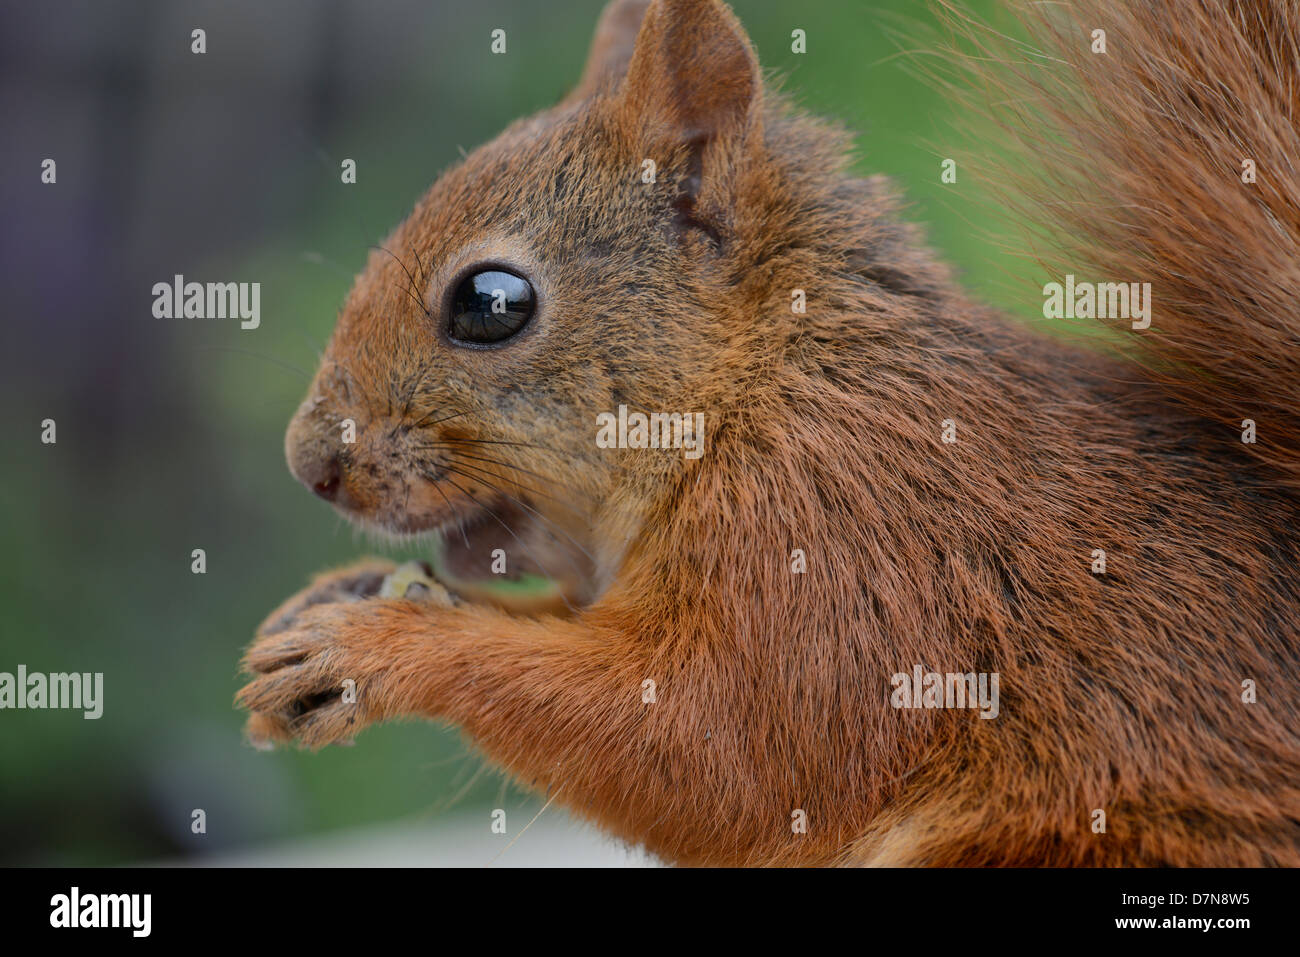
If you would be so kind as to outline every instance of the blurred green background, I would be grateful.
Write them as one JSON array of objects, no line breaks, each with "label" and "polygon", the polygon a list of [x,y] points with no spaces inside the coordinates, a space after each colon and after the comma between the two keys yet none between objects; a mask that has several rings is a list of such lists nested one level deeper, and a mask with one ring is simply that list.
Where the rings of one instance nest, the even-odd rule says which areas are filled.
[{"label": "blurred green background", "polygon": [[[526,821],[543,802],[509,786],[449,728],[415,723],[368,730],[352,748],[259,754],[242,743],[236,662],[259,620],[313,572],[376,550],[290,479],[281,438],[356,270],[442,169],[514,118],[554,103],[578,77],[601,1],[366,0],[50,3],[5,6],[0,16],[1,195],[5,201],[0,276],[6,341],[0,407],[6,437],[0,496],[5,535],[0,557],[0,670],[104,672],[105,712],[97,722],[74,711],[0,711],[0,862],[29,864],[100,864],[199,857],[388,820],[433,826],[450,814],[500,806]],[[859,133],[859,170],[895,177],[936,246],[962,269],[968,289],[1008,306],[1006,271],[1016,266],[988,240],[989,207],[960,172],[965,156],[998,147],[951,131],[955,103],[927,86],[899,50],[934,23],[924,2],[736,0],[763,62],[808,109],[838,117]],[[262,327],[153,319],[151,286],[178,273],[195,280],[260,281]],[[943,156],[959,160],[958,184],[940,184]],[[507,30],[508,54],[488,55],[489,33]],[[57,158],[57,185],[39,183],[40,161]],[[358,161],[357,185],[339,183],[343,157]],[[39,443],[40,421],[57,420],[57,445]],[[190,53],[190,30],[207,30],[207,54]],[[207,550],[207,574],[190,573],[193,548]],[[207,834],[190,833],[193,808],[207,811]],[[790,52],[794,28],[807,31],[807,54]]]}]

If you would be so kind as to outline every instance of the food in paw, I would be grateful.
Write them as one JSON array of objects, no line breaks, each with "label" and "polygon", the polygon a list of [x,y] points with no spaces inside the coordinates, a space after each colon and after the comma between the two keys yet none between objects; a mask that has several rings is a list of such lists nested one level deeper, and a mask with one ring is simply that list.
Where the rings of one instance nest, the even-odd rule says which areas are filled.
[{"label": "food in paw", "polygon": [[434,577],[432,571],[427,564],[417,561],[411,561],[400,565],[384,578],[378,594],[379,598],[403,598],[447,604],[456,604],[456,597]]}]

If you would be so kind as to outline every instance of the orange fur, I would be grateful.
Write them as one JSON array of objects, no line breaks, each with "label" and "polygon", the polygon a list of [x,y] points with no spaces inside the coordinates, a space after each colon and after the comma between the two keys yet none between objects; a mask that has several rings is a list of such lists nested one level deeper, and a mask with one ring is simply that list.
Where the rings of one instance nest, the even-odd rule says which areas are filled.
[{"label": "orange fur", "polygon": [[[286,446],[293,471],[312,486],[326,457],[342,454],[335,503],[353,519],[399,532],[434,529],[496,494],[520,499],[589,558],[590,589],[572,614],[528,617],[489,607],[355,597],[384,566],[347,570],[314,585],[270,618],[244,660],[254,678],[240,694],[253,735],[319,747],[379,720],[420,715],[455,722],[498,764],[614,833],[683,864],[1300,864],[1298,509],[1281,454],[1264,463],[1204,411],[1206,400],[1273,424],[1296,390],[1295,314],[1269,311],[1279,276],[1247,269],[1212,291],[1226,263],[1175,256],[1179,226],[1160,209],[1238,217],[1236,268],[1268,242],[1295,243],[1295,177],[1244,201],[1227,159],[1219,183],[1183,185],[1177,165],[1162,179],[1115,183],[1154,217],[1139,241],[1089,249],[1101,266],[1184,284],[1154,352],[1216,374],[1156,383],[1132,366],[1034,335],[966,298],[905,223],[886,184],[847,172],[847,137],[764,90],[749,40],[717,0],[653,0],[633,48],[626,35],[644,4],[620,3],[605,17],[580,89],[556,109],[516,124],[441,178],[359,278]],[[439,333],[440,297],[460,268],[485,259],[513,263],[538,287],[539,311],[525,335],[501,350],[457,350]],[[593,416],[618,407],[706,413],[707,449],[697,462],[667,451],[597,449]],[[890,707],[891,674],[925,669],[1001,674],[1000,716]],[[1126,24],[1206,53],[1212,71],[1226,47],[1153,24],[1165,3],[1135,3]],[[1277,351],[1252,360],[1222,342],[1225,322]],[[1111,94],[1149,68],[1117,58]],[[1236,4],[1293,24],[1291,3]],[[1121,121],[1159,104],[1129,89]],[[358,424],[357,445],[339,448],[337,424],[348,416]],[[358,704],[337,699],[344,678],[357,681]],[[1090,573],[1092,549],[1108,552],[1107,574]],[[807,290],[807,314],[791,312],[791,290]],[[1257,682],[1259,703],[1241,703],[1242,680]],[[656,184],[639,179],[645,157],[657,159]],[[958,423],[957,443],[940,442],[943,419]],[[791,574],[792,550],[807,554],[807,573]],[[1107,832],[1092,833],[1093,809],[1106,810]],[[794,809],[807,812],[808,833],[791,830]]]}]

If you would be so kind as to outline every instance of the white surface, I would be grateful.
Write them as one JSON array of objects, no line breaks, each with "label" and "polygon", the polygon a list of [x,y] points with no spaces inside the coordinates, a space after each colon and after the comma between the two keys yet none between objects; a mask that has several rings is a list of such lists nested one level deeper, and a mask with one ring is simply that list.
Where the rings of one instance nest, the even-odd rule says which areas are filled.
[{"label": "white surface", "polygon": [[451,815],[426,822],[407,822],[355,830],[235,852],[211,855],[183,862],[197,866],[254,866],[325,867],[383,866],[400,867],[630,867],[658,866],[652,857],[552,808],[524,830],[533,813],[513,815],[508,821],[509,834],[492,834],[489,812]]}]

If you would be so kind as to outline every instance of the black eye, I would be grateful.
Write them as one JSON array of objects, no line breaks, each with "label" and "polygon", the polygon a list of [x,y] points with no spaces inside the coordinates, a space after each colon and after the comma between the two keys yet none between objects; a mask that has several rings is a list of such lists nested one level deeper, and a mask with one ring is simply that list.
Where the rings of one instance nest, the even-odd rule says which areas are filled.
[{"label": "black eye", "polygon": [[529,321],[534,311],[534,292],[528,280],[509,272],[492,269],[474,273],[464,278],[455,289],[450,306],[449,337],[456,341],[475,344],[489,344],[501,342],[517,334]]}]

